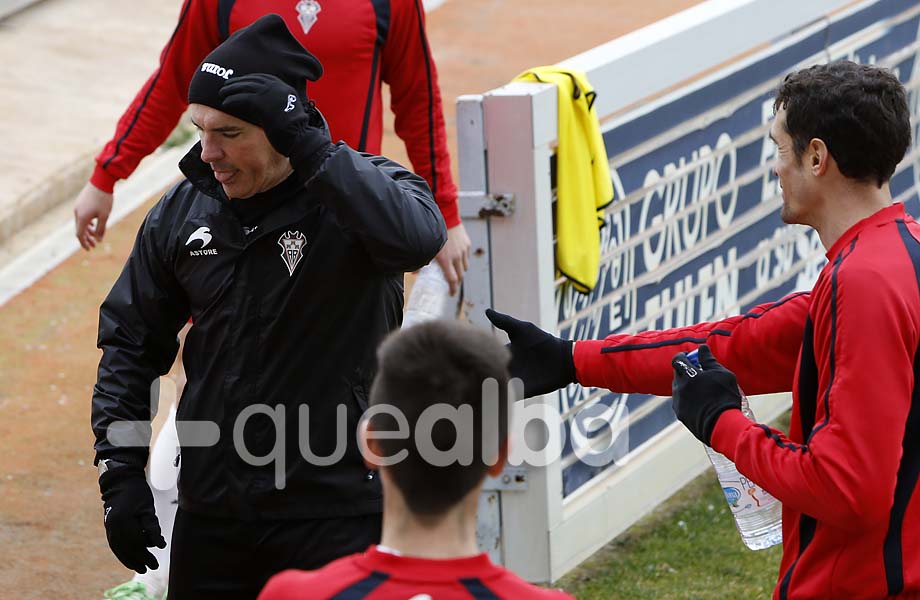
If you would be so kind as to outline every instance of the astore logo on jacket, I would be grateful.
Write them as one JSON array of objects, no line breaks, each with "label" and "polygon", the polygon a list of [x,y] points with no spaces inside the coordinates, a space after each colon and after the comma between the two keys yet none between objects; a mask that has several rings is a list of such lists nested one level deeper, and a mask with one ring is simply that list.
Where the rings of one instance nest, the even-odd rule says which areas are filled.
[{"label": "astore logo on jacket", "polygon": [[210,228],[206,226],[202,226],[190,235],[185,245],[188,247],[194,243],[192,242],[201,241],[201,246],[197,249],[193,249],[189,251],[189,256],[218,255],[218,250],[214,248],[207,248],[212,239],[212,235],[210,233]]}]

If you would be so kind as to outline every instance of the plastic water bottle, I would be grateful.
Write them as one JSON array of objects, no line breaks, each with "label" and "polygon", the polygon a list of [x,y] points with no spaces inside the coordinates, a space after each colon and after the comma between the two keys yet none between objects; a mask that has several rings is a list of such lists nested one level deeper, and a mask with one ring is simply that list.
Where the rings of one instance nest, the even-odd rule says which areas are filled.
[{"label": "plastic water bottle", "polygon": [[[751,550],[758,550],[767,548],[782,542],[781,503],[761,487],[740,473],[734,463],[708,446],[704,446],[713,465],[743,543]],[[742,413],[751,420],[756,421],[744,392],[739,387],[742,403]],[[699,367],[697,350],[687,353],[687,357],[695,366]]]},{"label": "plastic water bottle", "polygon": [[449,295],[449,284],[437,262],[433,261],[420,270],[410,293],[403,319],[402,329],[422,322],[435,319],[456,319],[457,303],[457,298]]}]

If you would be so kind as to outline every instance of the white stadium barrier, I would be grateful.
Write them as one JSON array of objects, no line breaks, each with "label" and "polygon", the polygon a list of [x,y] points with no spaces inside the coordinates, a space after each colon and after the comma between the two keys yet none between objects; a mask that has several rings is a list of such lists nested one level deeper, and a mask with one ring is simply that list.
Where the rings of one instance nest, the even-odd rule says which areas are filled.
[{"label": "white stadium barrier", "polygon": [[[785,74],[804,66],[845,58],[892,67],[908,87],[914,120],[917,114],[920,61],[920,0],[712,0],[560,63],[586,72],[594,87],[615,190],[602,233],[602,263],[597,287],[583,296],[555,276],[553,255],[554,149],[556,142],[556,90],[549,84],[513,83],[483,94],[460,97],[457,112],[462,215],[473,240],[474,254],[464,289],[467,319],[486,327],[484,308],[491,306],[573,339],[601,338],[612,333],[679,326],[734,314],[799,289],[810,289],[825,259],[818,237],[807,228],[784,225],[778,217],[781,202],[772,169],[774,148],[768,137],[774,92]],[[519,414],[528,406],[561,415],[562,457],[541,468],[509,467],[503,477],[490,481],[481,501],[480,543],[493,557],[532,581],[555,581],[708,467],[702,446],[676,423],[668,399],[574,387],[518,404]],[[915,144],[891,181],[893,195],[917,215],[920,174]],[[759,420],[771,420],[789,407],[788,394],[751,399]],[[539,448],[548,431],[529,427],[529,447]]]}]

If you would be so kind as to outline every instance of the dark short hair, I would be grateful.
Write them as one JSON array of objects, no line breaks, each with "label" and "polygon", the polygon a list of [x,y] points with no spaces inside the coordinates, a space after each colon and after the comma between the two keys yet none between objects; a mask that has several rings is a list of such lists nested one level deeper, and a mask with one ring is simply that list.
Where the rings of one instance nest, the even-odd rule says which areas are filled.
[{"label": "dark short hair", "polygon": [[[511,354],[492,335],[471,325],[452,321],[431,321],[397,332],[386,339],[378,350],[378,371],[371,390],[370,405],[390,404],[405,416],[410,428],[408,439],[378,439],[381,455],[390,458],[405,449],[408,453],[405,459],[386,467],[404,497],[409,509],[417,516],[438,518],[484,479],[490,465],[484,460],[482,448],[486,436],[493,436],[485,442],[489,448],[504,443],[508,434],[507,388],[509,379],[508,366]],[[416,444],[415,433],[419,417],[425,409],[437,403],[472,412],[472,432],[464,431],[473,441],[472,463],[465,465],[455,461],[445,466],[437,466],[424,459]],[[432,428],[431,439],[437,449],[443,451],[450,449],[459,438],[452,424],[442,419]],[[487,415],[485,436],[483,422],[484,406],[483,382],[490,378],[497,382],[497,423]],[[389,414],[375,414],[368,424],[373,431],[394,431],[398,426]]]},{"label": "dark short hair", "polygon": [[812,138],[818,138],[824,142],[843,176],[865,182],[873,182],[880,187],[890,179],[911,143],[910,114],[904,87],[893,73],[877,66],[860,65],[850,61],[840,61],[828,64],[813,66],[787,75],[778,91],[774,104],[774,112],[783,107],[786,111],[786,130],[792,138],[795,155],[799,160]]}]

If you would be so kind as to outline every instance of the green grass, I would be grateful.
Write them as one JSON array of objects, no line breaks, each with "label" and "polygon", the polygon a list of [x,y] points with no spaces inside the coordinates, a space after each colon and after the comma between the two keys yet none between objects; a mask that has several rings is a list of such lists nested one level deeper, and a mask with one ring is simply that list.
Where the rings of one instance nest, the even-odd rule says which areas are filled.
[{"label": "green grass", "polygon": [[[555,584],[580,600],[671,599],[701,600],[706,599],[752,599],[769,598],[775,585],[781,554],[781,546],[754,552],[743,546],[714,473],[711,469],[688,485],[648,516],[629,529]],[[775,425],[786,430],[788,415]]]},{"label": "green grass", "polygon": [[591,558],[555,584],[581,600],[642,599],[746,599],[769,598],[775,584],[781,551],[779,546],[756,552],[746,549],[740,539],[714,473],[710,471],[696,479],[654,512],[600,550]]}]

